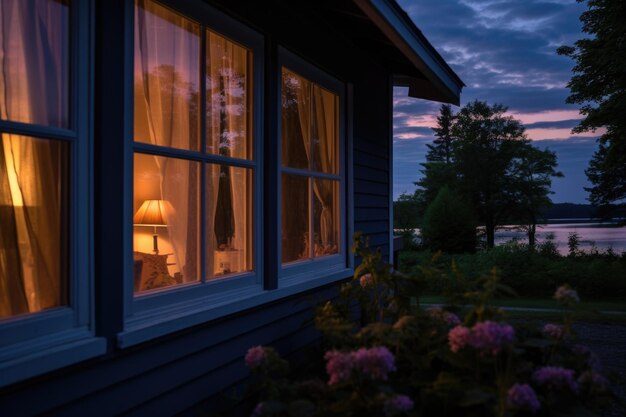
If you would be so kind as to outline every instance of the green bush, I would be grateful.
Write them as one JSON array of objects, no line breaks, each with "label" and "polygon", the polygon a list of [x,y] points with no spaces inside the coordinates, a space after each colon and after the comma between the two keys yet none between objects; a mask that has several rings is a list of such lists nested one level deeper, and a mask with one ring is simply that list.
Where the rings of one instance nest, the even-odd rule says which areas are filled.
[{"label": "green bush", "polygon": [[439,250],[448,253],[474,252],[477,242],[476,231],[476,222],[471,209],[463,200],[446,186],[441,189],[431,204],[427,207],[420,232],[424,246],[435,251]]}]

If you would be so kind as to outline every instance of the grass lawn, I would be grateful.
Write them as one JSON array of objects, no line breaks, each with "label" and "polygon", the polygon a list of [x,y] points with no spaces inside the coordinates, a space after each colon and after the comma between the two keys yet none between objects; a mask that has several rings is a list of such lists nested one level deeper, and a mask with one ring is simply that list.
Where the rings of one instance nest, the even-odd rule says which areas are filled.
[{"label": "grass lawn", "polygon": [[[558,305],[553,299],[531,298],[519,298],[493,299],[492,305],[505,308],[507,316],[514,318],[526,318],[552,320],[561,317],[561,311]],[[577,305],[575,319],[579,321],[605,323],[626,324],[626,303],[597,301],[583,301]],[[436,304],[444,304],[445,298],[438,296],[425,296],[420,298],[421,305]]]}]

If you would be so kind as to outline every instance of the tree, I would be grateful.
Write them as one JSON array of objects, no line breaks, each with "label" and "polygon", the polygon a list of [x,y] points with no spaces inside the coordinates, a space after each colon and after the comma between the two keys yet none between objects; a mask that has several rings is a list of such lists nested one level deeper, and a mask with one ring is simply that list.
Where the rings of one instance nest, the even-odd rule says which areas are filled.
[{"label": "tree", "polygon": [[426,210],[423,220],[421,230],[422,244],[433,250],[440,250],[447,253],[474,252],[476,246],[476,222],[470,205],[465,202],[459,195],[452,191],[445,185],[438,193],[436,197]]},{"label": "tree", "polygon": [[514,181],[511,188],[516,202],[516,218],[523,226],[527,233],[530,247],[534,247],[536,228],[539,220],[538,216],[542,209],[552,204],[549,195],[553,193],[551,189],[552,177],[563,177],[562,173],[556,170],[557,162],[556,154],[548,149],[541,150],[528,143],[521,148],[521,153],[513,160],[510,176]]},{"label": "tree", "polygon": [[402,193],[393,204],[394,230],[398,232],[403,236],[404,248],[411,248],[415,246],[415,229],[419,228],[420,218],[423,213],[423,192],[417,189],[414,194]]},{"label": "tree", "polygon": [[557,49],[558,54],[568,56],[575,61],[573,75],[568,84],[571,93],[566,102],[581,105],[581,112],[585,117],[572,131],[577,132],[593,131],[602,127],[606,128],[606,133],[599,138],[599,149],[595,152],[586,173],[593,186],[585,189],[590,192],[589,200],[593,205],[606,208],[611,204],[626,207],[626,116],[626,47],[626,2],[613,0],[588,0],[588,9],[580,15],[583,32],[593,37],[577,40],[573,46],[562,46]]},{"label": "tree", "polygon": [[458,114],[451,133],[459,138],[455,146],[455,165],[459,184],[458,189],[472,204],[480,221],[485,225],[488,247],[493,247],[495,243],[495,230],[516,206],[516,193],[512,191],[519,179],[515,178],[515,172],[512,168],[513,160],[520,156],[529,141],[525,136],[524,128],[520,122],[505,114],[508,108],[500,104],[489,105],[485,102],[475,101],[463,107]]}]

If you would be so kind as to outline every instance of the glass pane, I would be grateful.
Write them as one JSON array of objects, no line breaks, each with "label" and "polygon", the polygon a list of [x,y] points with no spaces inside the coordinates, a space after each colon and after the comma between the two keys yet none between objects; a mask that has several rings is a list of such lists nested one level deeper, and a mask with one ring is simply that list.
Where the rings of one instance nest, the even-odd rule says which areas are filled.
[{"label": "glass pane", "polygon": [[70,8],[70,1],[48,0],[29,1],[19,0],[1,0],[0,8],[0,119],[65,128],[69,127],[69,68],[70,46],[69,42]]},{"label": "glass pane", "polygon": [[68,167],[69,147],[68,143],[7,134],[2,134],[0,142],[0,318],[35,312],[67,304],[68,262]]},{"label": "glass pane", "polygon": [[288,167],[305,169],[309,169],[310,136],[311,124],[310,95],[311,87],[311,83],[304,78],[284,68],[282,68],[282,146],[281,150],[282,154],[282,165]]},{"label": "glass pane", "polygon": [[314,155],[312,159],[313,165],[312,169],[316,171],[335,174],[338,174],[338,156],[339,152],[337,103],[339,98],[334,94],[314,84],[312,90],[312,113],[313,113],[311,130],[312,138],[312,144]]},{"label": "glass pane", "polygon": [[200,47],[200,27],[182,16],[150,0],[136,0],[135,15],[134,100],[134,140],[155,145],[193,150],[200,150],[199,121]]},{"label": "glass pane", "polygon": [[207,224],[207,274],[209,278],[222,276],[228,274],[249,271],[253,269],[252,247],[253,237],[252,211],[253,199],[253,175],[250,169],[209,164],[207,167],[206,196]]},{"label": "glass pane", "polygon": [[282,176],[282,262],[289,262],[310,258],[309,219],[309,181],[307,177],[284,174]]},{"label": "glass pane", "polygon": [[136,153],[134,159],[133,233],[134,277],[134,293],[198,281],[200,275],[199,260],[200,223],[199,219],[200,163],[186,160]]},{"label": "glass pane", "polygon": [[252,137],[251,133],[252,111],[252,53],[247,49],[211,31],[207,31],[206,95],[207,117],[207,152],[237,158],[252,159]]},{"label": "glass pane", "polygon": [[314,249],[314,255],[315,257],[339,253],[340,233],[340,216],[339,181],[324,179],[313,179],[313,186],[314,196],[313,203]]}]

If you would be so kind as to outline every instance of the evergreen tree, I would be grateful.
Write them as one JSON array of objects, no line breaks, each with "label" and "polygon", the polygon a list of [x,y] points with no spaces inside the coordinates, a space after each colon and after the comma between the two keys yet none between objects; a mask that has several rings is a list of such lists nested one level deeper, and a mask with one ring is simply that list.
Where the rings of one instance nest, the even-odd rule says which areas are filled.
[{"label": "evergreen tree", "polygon": [[599,149],[595,152],[586,173],[593,186],[587,189],[590,193],[589,199],[592,204],[606,208],[612,203],[626,208],[626,25],[626,0],[587,0],[588,10],[582,13],[580,19],[583,24],[582,31],[592,37],[578,40],[573,46],[562,46],[556,51],[575,60],[573,75],[568,84],[571,93],[566,102],[581,105],[581,113],[586,117],[572,130],[576,132],[594,131],[601,127],[606,128],[606,133],[599,138]]}]

